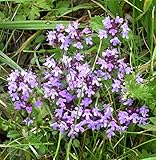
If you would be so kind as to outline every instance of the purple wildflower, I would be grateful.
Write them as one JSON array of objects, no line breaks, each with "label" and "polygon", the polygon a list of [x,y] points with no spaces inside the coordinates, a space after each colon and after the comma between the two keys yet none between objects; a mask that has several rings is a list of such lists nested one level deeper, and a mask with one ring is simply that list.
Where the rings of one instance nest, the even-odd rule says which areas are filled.
[{"label": "purple wildflower", "polygon": [[28,117],[27,118],[23,120],[23,123],[28,126],[31,126],[29,125],[33,124],[33,120]]},{"label": "purple wildflower", "polygon": [[111,42],[113,46],[116,46],[120,44],[120,39],[119,41],[118,37],[115,37],[109,41]]},{"label": "purple wildflower", "polygon": [[100,39],[107,38],[108,37],[107,32],[108,31],[103,30],[99,30],[98,35],[98,36]]},{"label": "purple wildflower", "polygon": [[41,107],[42,105],[41,99],[40,101],[39,99],[34,103],[35,107]]},{"label": "purple wildflower", "polygon": [[86,107],[90,105],[92,102],[91,98],[84,98],[81,103],[81,105]]}]

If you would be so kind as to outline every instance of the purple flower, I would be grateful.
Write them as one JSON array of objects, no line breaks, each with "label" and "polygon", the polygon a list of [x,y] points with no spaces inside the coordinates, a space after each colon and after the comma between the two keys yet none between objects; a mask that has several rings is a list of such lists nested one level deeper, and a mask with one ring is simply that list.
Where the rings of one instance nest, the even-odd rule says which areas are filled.
[{"label": "purple flower", "polygon": [[100,129],[100,127],[98,121],[88,120],[87,123],[88,123],[87,127],[93,130]]},{"label": "purple flower", "polygon": [[148,117],[149,108],[148,110],[147,106],[144,105],[140,108],[139,113],[140,113],[142,117]]},{"label": "purple flower", "polygon": [[95,93],[90,85],[89,87],[85,92],[88,96],[89,97],[90,97],[95,94]]},{"label": "purple flower", "polygon": [[71,41],[67,36],[62,43],[60,47],[60,49],[67,51],[69,47],[70,43],[71,45]]},{"label": "purple flower", "polygon": [[90,118],[94,115],[91,114],[91,110],[89,109],[85,109],[83,114],[82,117],[85,117],[86,120],[90,120]]},{"label": "purple flower", "polygon": [[123,22],[123,18],[121,18],[118,16],[117,15],[115,19],[115,23],[117,23],[122,24]]},{"label": "purple flower", "polygon": [[91,34],[91,30],[90,29],[86,27],[86,29],[85,27],[82,31],[82,34],[87,34],[85,35]]},{"label": "purple flower", "polygon": [[99,116],[100,118],[102,115],[102,114],[99,109],[99,108],[96,107],[92,109],[92,112],[95,117]]},{"label": "purple flower", "polygon": [[81,122],[75,125],[75,131],[78,133],[79,132],[83,133],[84,131],[84,129],[82,123]]},{"label": "purple flower", "polygon": [[115,134],[113,130],[109,129],[106,131],[106,133],[108,138],[111,139]]},{"label": "purple flower", "polygon": [[15,101],[14,105],[16,110],[21,110],[22,108],[22,103],[19,101]]},{"label": "purple flower", "polygon": [[110,119],[112,116],[113,109],[109,104],[105,104],[103,105],[104,111],[104,115],[105,119]]},{"label": "purple flower", "polygon": [[10,95],[12,99],[12,101],[16,101],[17,100],[18,101],[20,99],[17,92],[13,92],[15,93],[11,93]]},{"label": "purple flower", "polygon": [[112,26],[112,22],[109,16],[107,17],[102,21],[104,25],[104,26],[106,29],[110,29]]},{"label": "purple flower", "polygon": [[78,43],[74,44],[74,48],[75,47],[78,49],[83,49],[83,47],[81,43],[82,42],[76,42]]},{"label": "purple flower", "polygon": [[60,33],[57,35],[58,41],[59,42],[64,43],[66,38],[64,34]]},{"label": "purple flower", "polygon": [[[13,81],[14,83],[19,76],[20,74],[21,73],[17,70],[13,71],[12,70],[8,78],[7,79],[8,81],[12,83]],[[9,84],[10,84],[10,83],[9,82]]]},{"label": "purple flower", "polygon": [[112,92],[119,92],[119,91],[121,87],[121,81],[117,79],[114,79],[112,85]]},{"label": "purple flower", "polygon": [[55,61],[52,57],[48,57],[47,59],[46,57],[46,61],[43,65],[49,68],[54,68],[56,66],[56,62]]},{"label": "purple flower", "polygon": [[70,66],[70,65],[72,58],[70,57],[71,58],[67,57],[69,56],[63,55],[63,58],[61,60],[66,66]]},{"label": "purple flower", "polygon": [[92,38],[93,37],[88,37],[84,39],[86,40],[85,41],[87,45],[93,45]]},{"label": "purple flower", "polygon": [[120,39],[119,41],[118,37],[115,37],[109,41],[111,42],[113,46],[116,46],[120,44]]},{"label": "purple flower", "polygon": [[59,67],[55,67],[52,71],[52,72],[56,78],[58,76],[61,74],[62,74],[62,72],[60,68]]},{"label": "purple flower", "polygon": [[29,125],[33,124],[33,120],[28,117],[27,118],[23,120],[23,123],[28,126],[31,126]]},{"label": "purple flower", "polygon": [[129,124],[130,120],[129,114],[125,111],[119,111],[118,115],[118,119],[120,123],[121,124]]},{"label": "purple flower", "polygon": [[110,29],[109,32],[112,36],[115,36],[116,35],[118,31],[115,29]]},{"label": "purple flower", "polygon": [[35,86],[36,88],[38,84],[36,75],[30,70],[31,71],[27,71],[29,72],[23,70],[20,72],[16,70],[10,74],[8,78],[8,88],[10,96],[12,100],[13,102],[14,100],[15,109],[20,110],[20,109],[24,109],[29,113],[31,113],[32,109],[32,106],[27,104],[29,103],[27,102],[29,98],[33,93]]},{"label": "purple flower", "polygon": [[130,117],[130,118],[134,124],[138,123],[139,119],[140,119],[138,114],[137,113],[133,113]]},{"label": "purple flower", "polygon": [[62,118],[63,117],[64,109],[65,108],[61,108],[59,109],[55,109],[55,117],[57,117]]},{"label": "purple flower", "polygon": [[84,57],[84,56],[79,53],[78,52],[75,56],[75,59],[78,61],[83,61]]},{"label": "purple flower", "polygon": [[132,71],[133,70],[129,67],[127,67],[126,69],[125,67],[125,72],[126,74],[130,74]]},{"label": "purple flower", "polygon": [[98,35],[98,36],[100,39],[107,38],[108,37],[107,32],[108,31],[103,30],[99,30]]},{"label": "purple flower", "polygon": [[121,34],[122,32],[122,37],[128,39],[128,34],[130,29],[128,27],[127,23],[123,23],[125,24],[121,25],[120,29],[121,27],[122,31]]},{"label": "purple flower", "polygon": [[63,24],[57,24],[56,26],[56,30],[59,31],[64,30],[64,28],[65,28]]},{"label": "purple flower", "polygon": [[70,38],[73,39],[78,36],[77,30],[79,25],[77,22],[73,22],[73,24],[69,24],[67,28],[65,30],[69,35]]},{"label": "purple flower", "polygon": [[54,41],[56,38],[56,31],[49,31],[47,34],[47,41],[49,41],[49,45],[53,45]]},{"label": "purple flower", "polygon": [[56,103],[56,105],[60,106],[60,107],[64,108],[65,106],[66,99],[61,98],[60,97]]},{"label": "purple flower", "polygon": [[29,106],[25,106],[27,107],[25,108],[27,112],[27,113],[31,113],[32,111],[32,106],[31,105],[27,105]]},{"label": "purple flower", "polygon": [[63,133],[68,130],[68,128],[67,124],[63,121],[61,121],[59,125],[59,129],[58,130]]},{"label": "purple flower", "polygon": [[84,98],[81,103],[81,105],[86,107],[90,105],[92,102],[91,98]]},{"label": "purple flower", "polygon": [[144,79],[143,81],[143,78],[141,78],[141,75],[137,75],[136,78],[136,82],[139,84],[143,83]]},{"label": "purple flower", "polygon": [[40,101],[39,99],[33,104],[37,107],[41,107],[42,105],[41,99]]},{"label": "purple flower", "polygon": [[107,67],[107,63],[104,59],[100,58],[98,58],[97,64],[101,65],[100,69],[106,69]]},{"label": "purple flower", "polygon": [[129,98],[125,100],[124,100],[123,104],[126,105],[131,106],[133,103],[133,99]]},{"label": "purple flower", "polygon": [[105,72],[104,75],[103,75],[105,80],[111,79],[111,75],[107,72]]},{"label": "purple flower", "polygon": [[59,124],[56,122],[55,122],[50,125],[54,130],[57,130],[59,128]]}]

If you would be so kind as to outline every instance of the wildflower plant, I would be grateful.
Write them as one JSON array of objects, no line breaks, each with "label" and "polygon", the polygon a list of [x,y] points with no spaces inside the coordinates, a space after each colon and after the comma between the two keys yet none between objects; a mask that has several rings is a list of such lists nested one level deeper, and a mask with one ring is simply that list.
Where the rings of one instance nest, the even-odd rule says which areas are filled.
[{"label": "wildflower plant", "polygon": [[[107,137],[110,138],[115,135],[116,132],[122,132],[126,130],[129,124],[133,123],[146,124],[147,122],[149,109],[145,105],[140,108],[134,107],[132,98],[124,97],[126,93],[125,76],[132,73],[132,69],[131,67],[120,54],[120,50],[118,48],[121,44],[121,38],[125,38],[128,39],[128,34],[129,30],[128,25],[123,19],[118,16],[114,19],[107,17],[102,21],[103,25],[103,29],[99,29],[97,35],[100,39],[100,43],[103,44],[105,39],[109,39],[110,46],[104,50],[99,49],[97,56],[94,61],[89,61],[83,52],[84,48],[94,46],[93,37],[93,31],[88,27],[79,30],[79,22],[73,22],[66,27],[62,24],[57,24],[55,29],[47,32],[47,36],[48,44],[54,47],[59,47],[63,52],[62,58],[57,62],[53,57],[54,56],[47,57],[46,62],[42,65],[45,69],[43,81],[41,83],[41,88],[43,93],[42,100],[49,99],[55,106],[52,120],[50,125],[54,130],[58,130],[63,133],[67,133],[67,136],[74,138],[88,129],[94,130],[98,130],[102,128],[106,130]],[[36,75],[31,71],[24,71],[20,72],[15,69],[8,78],[8,87],[11,98],[15,105],[15,109],[19,110],[24,109],[30,115],[32,111],[32,105],[29,98],[35,91],[35,87],[40,87]],[[103,90],[107,90],[109,94],[113,95],[113,97],[118,103],[119,108],[113,108],[113,102],[111,98],[103,94]],[[68,53],[73,46],[75,55],[69,57]],[[42,102],[38,100],[33,104],[36,106],[41,106]],[[138,74],[136,80],[139,84],[143,81]],[[32,121],[28,123],[26,118],[25,124],[31,125]],[[120,105],[124,105],[124,109],[120,110]]]},{"label": "wildflower plant", "polygon": [[[46,35],[48,43],[51,47],[61,49],[62,54],[59,60],[54,57],[57,53],[47,56],[42,66],[42,74],[40,79],[32,70],[18,71],[12,71],[8,78],[8,88],[10,96],[14,104],[16,110],[23,110],[28,114],[23,121],[23,123],[31,128],[34,119],[33,108],[43,108],[48,105],[48,111],[46,115],[48,123],[45,123],[54,130],[58,131],[62,134],[66,135],[67,138],[73,139],[80,136],[87,131],[103,131],[106,135],[107,139],[113,139],[113,136],[123,134],[128,129],[130,125],[134,124],[147,125],[149,114],[149,108],[142,102],[138,103],[137,98],[130,93],[127,81],[128,77],[134,76],[133,68],[124,57],[120,49],[123,39],[128,40],[130,30],[126,21],[118,16],[114,19],[109,16],[102,20],[102,26],[96,32],[89,27],[79,28],[80,24],[76,21],[70,23],[67,27],[62,24],[57,24],[53,30],[49,30]],[[135,81],[138,86],[143,84],[144,82],[143,78],[139,74],[135,76]],[[38,88],[41,92],[40,96],[36,94]],[[85,54],[89,52],[95,52],[96,56],[93,54]],[[33,97],[35,97],[35,101],[31,101]],[[49,116],[48,113],[52,113]]]}]

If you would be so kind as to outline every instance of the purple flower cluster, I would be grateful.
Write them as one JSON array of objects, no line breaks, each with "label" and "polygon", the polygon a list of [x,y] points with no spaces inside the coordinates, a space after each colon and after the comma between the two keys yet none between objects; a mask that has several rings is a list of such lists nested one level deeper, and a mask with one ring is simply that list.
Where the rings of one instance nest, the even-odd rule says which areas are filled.
[{"label": "purple flower cluster", "polygon": [[113,46],[117,46],[121,44],[120,40],[119,39],[120,34],[123,38],[129,39],[128,38],[128,34],[130,29],[129,28],[127,22],[124,22],[123,18],[120,18],[118,15],[115,19],[111,19],[109,16],[107,17],[102,21],[104,26],[104,29],[100,29],[98,33],[98,37],[101,39],[109,38],[110,36],[110,42]]},{"label": "purple flower cluster", "polygon": [[118,50],[115,48],[111,49],[108,49],[102,53],[102,58],[99,57],[97,63],[99,66],[100,64],[100,69],[106,71],[102,73],[104,74],[105,80],[110,79],[112,79],[112,92],[117,92],[121,91],[121,90],[124,86],[123,81],[124,83],[124,78],[126,74],[130,74],[132,71],[132,70],[126,62],[125,64],[124,58],[121,59],[118,54]]},{"label": "purple flower cluster", "polygon": [[17,70],[13,71],[12,71],[7,80],[8,80],[8,87],[9,93],[13,102],[14,102],[15,108],[15,109],[19,110],[24,109],[29,113],[31,113],[32,109],[32,105],[29,102],[29,96],[33,94],[33,90],[38,84],[36,75],[31,71],[24,71],[24,70],[20,72]]},{"label": "purple flower cluster", "polygon": [[[100,84],[101,79],[96,73],[96,71],[92,72],[90,67],[87,62],[85,64],[83,61],[84,56],[79,53],[78,52],[74,58],[72,58],[64,55],[62,59],[61,58],[61,63],[56,63],[54,59],[51,57],[47,58],[47,61],[43,64],[50,69],[45,73],[45,83],[43,83],[43,87],[44,95],[45,98],[49,97],[53,100],[57,98],[59,100],[55,103],[62,106],[64,106],[64,102],[69,102],[75,98],[84,97],[88,97],[83,99],[81,104],[85,106],[89,106],[87,105],[92,102],[91,98],[95,93],[101,84],[101,82]],[[71,93],[75,96],[70,96],[72,95],[69,93]]]},{"label": "purple flower cluster", "polygon": [[[138,108],[134,107],[132,99],[126,96],[126,89],[124,81],[126,75],[131,74],[132,70],[129,64],[125,62],[125,59],[120,56],[117,47],[121,43],[118,37],[128,38],[129,29],[127,23],[121,18],[117,16],[114,20],[107,16],[103,21],[104,29],[99,31],[98,35],[99,39],[110,38],[111,47],[107,48],[97,60],[93,71],[93,69],[91,61],[86,61],[84,56],[79,52],[87,46],[93,46],[92,37],[93,31],[87,27],[81,30],[79,28],[79,22],[73,22],[66,27],[59,23],[54,30],[48,32],[47,39],[52,47],[59,47],[65,53],[57,63],[53,57],[53,56],[47,58],[44,64],[45,71],[43,81],[41,84],[41,88],[43,92],[43,98],[48,99],[55,104],[54,117],[51,126],[54,130],[58,130],[62,132],[66,132],[68,136],[73,138],[88,129],[94,130],[105,129],[108,138],[114,136],[116,132],[124,132],[130,124],[146,124],[147,122],[149,109],[145,106]],[[32,110],[32,106],[30,102],[30,97],[33,93],[34,88],[38,86],[37,77],[32,71],[24,71],[20,72],[16,70],[11,73],[8,79],[8,87],[10,95],[15,104],[15,108],[19,110],[24,109],[30,114]],[[120,97],[120,102],[125,106],[129,107],[123,111],[117,110],[115,115],[113,108],[105,99],[105,95],[101,94],[107,80],[110,82],[111,87],[110,91],[111,93]],[[67,56],[67,52],[71,47],[75,47],[76,54],[72,57]],[[22,122],[29,126],[34,122],[28,117]],[[43,105],[39,97],[34,104],[37,108]],[[143,82],[143,79],[138,75],[135,81],[139,84]]]},{"label": "purple flower cluster", "polygon": [[121,125],[123,125],[127,126],[131,123],[135,124],[139,123],[140,124],[146,124],[147,122],[149,109],[144,105],[140,108],[134,109],[128,109],[124,111],[119,111],[118,115],[118,119]]},{"label": "purple flower cluster", "polygon": [[[79,29],[79,23],[75,21],[76,22],[73,22],[66,27],[62,24],[58,24],[54,30],[48,32],[47,35],[47,41],[50,43],[48,44],[54,46],[52,47],[60,46],[60,49],[66,51],[68,50],[70,46],[71,46],[79,50],[84,48],[84,44],[88,46],[92,46],[93,44],[91,35],[92,33],[92,31],[87,27],[82,30]],[[83,45],[82,43],[83,41]]]},{"label": "purple flower cluster", "polygon": [[45,74],[45,81],[42,86],[45,98],[51,98],[51,100],[55,101],[57,106],[58,106],[55,111],[55,121],[52,125],[53,128],[59,130],[63,132],[68,130],[69,132],[68,136],[70,136],[74,126],[75,121],[77,120],[81,123],[80,124],[76,123],[76,127],[81,127],[81,133],[83,129],[84,130],[83,126],[85,125],[84,120],[88,120],[93,116],[91,112],[90,104],[92,104],[96,91],[100,88],[101,84],[101,80],[100,76],[96,74],[97,71],[92,72],[90,67],[88,63],[84,63],[84,56],[79,53],[77,53],[74,58],[69,57],[64,55],[61,60],[61,63],[56,63],[54,59],[51,57],[47,58],[47,61],[43,64],[48,68],[49,68]]},{"label": "purple flower cluster", "polygon": [[[84,61],[84,56],[78,53],[72,58],[64,55],[60,63],[57,63],[52,57],[48,57],[44,65],[48,68],[44,78],[45,80],[42,86],[45,98],[50,98],[57,106],[54,112],[54,122],[50,125],[54,130],[58,130],[62,132],[67,132],[69,137],[73,137],[77,136],[82,133],[87,129],[98,130],[102,128],[106,129],[107,138],[111,138],[116,132],[120,132],[124,131],[129,123],[126,125],[122,123],[120,114],[127,111],[120,111],[118,117],[113,117],[113,108],[108,104],[104,104],[101,111],[95,103],[96,94],[102,86],[102,78],[107,79],[113,79],[112,90],[114,93],[114,82],[119,81],[119,83],[124,85],[123,82],[125,74],[130,74],[131,70],[125,62],[124,64],[124,59],[118,59],[117,49],[113,49],[111,50],[107,49],[103,54],[105,57],[105,59],[101,59],[101,61],[105,61],[105,66],[98,61],[97,63],[101,65],[100,69],[92,71],[88,63]],[[140,119],[139,123],[143,124],[147,121],[147,116],[142,115],[139,109],[134,109],[139,115]],[[113,69],[117,75],[117,79],[114,79],[112,74]],[[113,63],[111,68],[107,67],[108,62]],[[116,84],[117,89],[115,91],[121,90],[121,87]],[[134,114],[132,114],[132,123],[134,123]],[[129,113],[134,111],[131,108],[128,112]],[[128,102],[123,102],[128,106]],[[102,96],[100,94],[100,99]],[[123,74],[123,76],[120,75]]]}]

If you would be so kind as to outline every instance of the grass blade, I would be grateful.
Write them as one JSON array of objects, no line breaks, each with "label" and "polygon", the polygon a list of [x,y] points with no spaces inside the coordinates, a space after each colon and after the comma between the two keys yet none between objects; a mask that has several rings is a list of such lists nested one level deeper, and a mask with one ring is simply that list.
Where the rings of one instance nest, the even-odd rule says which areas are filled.
[{"label": "grass blade", "polygon": [[38,20],[34,20],[32,21],[19,21],[5,22],[1,22],[0,24],[0,28],[3,29],[16,29],[31,30],[47,29],[52,29],[56,27],[56,24],[62,24],[66,26],[69,24],[69,21],[54,21]]},{"label": "grass blade", "polygon": [[0,60],[1,62],[6,64],[11,67],[11,68],[20,70],[21,72],[22,68],[10,58],[5,54],[4,53],[0,51]]}]

